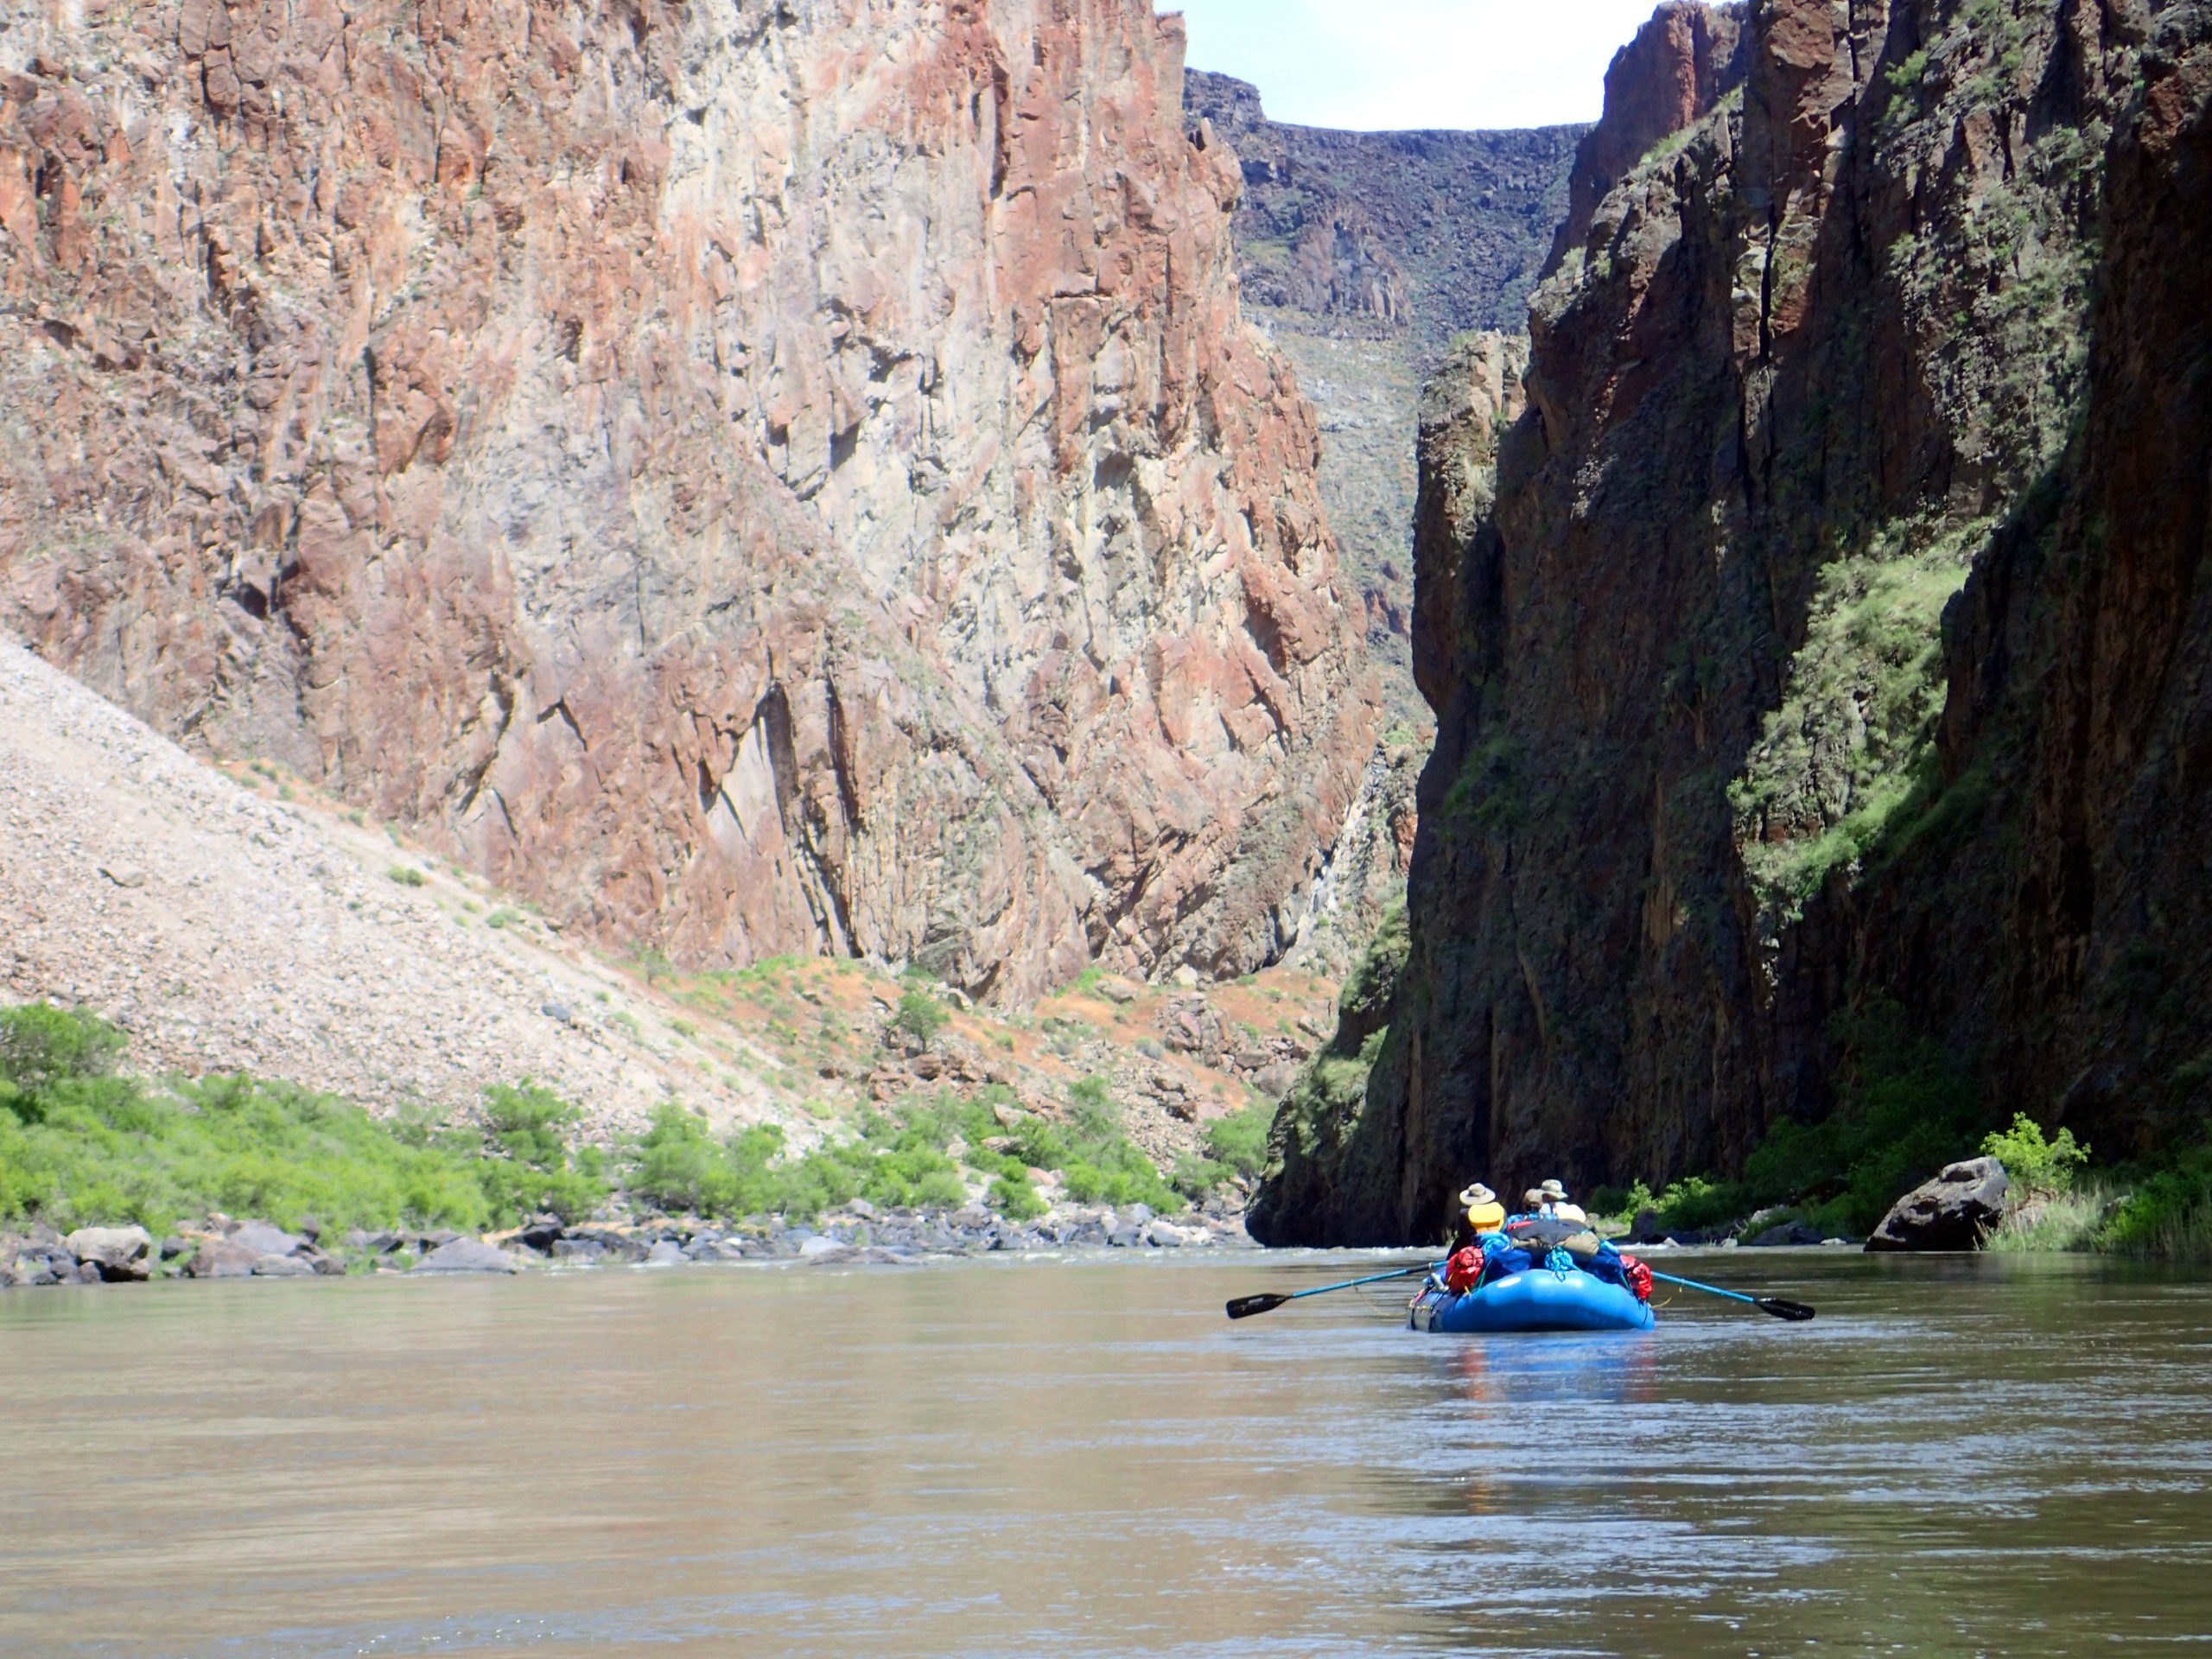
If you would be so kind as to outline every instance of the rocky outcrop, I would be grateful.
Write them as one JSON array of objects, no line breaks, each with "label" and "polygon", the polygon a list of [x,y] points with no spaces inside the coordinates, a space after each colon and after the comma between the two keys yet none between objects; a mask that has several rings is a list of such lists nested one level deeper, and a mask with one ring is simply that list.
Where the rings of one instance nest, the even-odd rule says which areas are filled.
[{"label": "rocky outcrop", "polygon": [[17,22],[0,54],[0,620],[156,726],[224,756],[264,755],[428,838],[569,925],[706,964],[816,950],[922,963],[968,990],[1021,998],[1097,957],[1131,970],[1242,971],[1269,959],[1358,787],[1374,722],[1314,475],[1318,434],[1287,368],[1240,318],[1226,226],[1242,178],[1220,140],[1181,117],[1181,26],[1140,0],[843,6],[543,0],[499,8],[163,0]]},{"label": "rocky outcrop", "polygon": [[1865,1245],[1869,1252],[1975,1250],[2002,1219],[2010,1180],[2002,1165],[1992,1156],[1954,1163],[1897,1201]]},{"label": "rocky outcrop", "polygon": [[[1345,575],[1363,601],[1366,644],[1378,674],[1388,727],[1425,741],[1431,720],[1408,672],[1414,575],[1411,531],[1415,503],[1414,441],[1421,384],[1458,335],[1472,329],[1523,329],[1527,303],[1566,198],[1568,170],[1586,129],[1573,126],[1511,131],[1341,132],[1269,121],[1256,88],[1226,76],[1194,71],[1185,77],[1185,111],[1230,142],[1244,176],[1234,225],[1243,298],[1296,366],[1300,386],[1319,410],[1323,444],[1320,485],[1343,553]],[[1395,900],[1402,865],[1389,887]]]},{"label": "rocky outcrop", "polygon": [[1602,119],[1580,140],[1570,176],[1567,210],[1553,242],[1550,263],[1554,265],[1586,239],[1601,202],[1658,147],[1679,139],[1708,115],[1727,94],[1743,86],[1749,3],[1707,4],[1701,0],[1667,0],[1608,66]]},{"label": "rocky outcrop", "polygon": [[[1764,0],[1747,16],[1739,84],[1683,75],[1696,53],[1646,52],[1664,84],[1611,87],[1625,107],[1706,114],[1621,173],[1535,298],[1527,410],[1502,441],[1494,510],[1480,510],[1481,421],[1435,427],[1425,454],[1418,657],[1440,715],[1410,882],[1411,947],[1367,1088],[1318,1136],[1283,1125],[1283,1168],[1262,1203],[1270,1239],[1376,1243],[1415,1236],[1472,1169],[1504,1188],[1556,1170],[1580,1185],[1732,1171],[1779,1126],[1927,1102],[1930,1142],[2023,1107],[2125,1156],[2196,1130],[2212,1072],[2212,920],[2202,872],[2212,764],[2205,447],[2212,420],[2202,331],[2212,235],[2212,17],[2203,5],[2069,0],[2033,8]],[[1651,129],[1621,120],[1623,156]]]},{"label": "rocky outcrop", "polygon": [[1192,71],[1185,77],[1185,107],[1230,142],[1240,164],[1245,188],[1235,219],[1245,299],[1256,305],[1409,331],[1421,361],[1433,361],[1456,334],[1470,328],[1518,327],[1560,215],[1569,165],[1587,129],[1575,125],[1496,131],[1426,130],[1350,132],[1282,124],[1267,118],[1258,88],[1223,74]]}]

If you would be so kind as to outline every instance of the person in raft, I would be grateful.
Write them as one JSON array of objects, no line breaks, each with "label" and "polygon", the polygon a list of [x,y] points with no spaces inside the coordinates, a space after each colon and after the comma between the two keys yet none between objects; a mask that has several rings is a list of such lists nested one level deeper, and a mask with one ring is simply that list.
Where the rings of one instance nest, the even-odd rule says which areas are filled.
[{"label": "person in raft", "polygon": [[1464,1294],[1478,1287],[1485,1277],[1500,1276],[1486,1271],[1492,1252],[1504,1249],[1525,1256],[1503,1235],[1508,1218],[1503,1206],[1491,1190],[1478,1180],[1461,1191],[1458,1202],[1463,1216],[1446,1269],[1445,1285],[1455,1294]]},{"label": "person in raft", "polygon": [[[1554,1178],[1523,1192],[1527,1212],[1507,1218],[1488,1187],[1475,1182],[1459,1195],[1466,1224],[1446,1267],[1445,1287],[1459,1294],[1479,1289],[1484,1283],[1546,1264],[1554,1251],[1563,1250],[1585,1272],[1603,1281],[1625,1286],[1642,1300],[1649,1300],[1653,1281],[1649,1268],[1637,1258],[1622,1254],[1588,1229],[1586,1211],[1572,1202],[1563,1184]],[[1542,1229],[1544,1238],[1516,1238],[1515,1233],[1541,1223],[1553,1224]]]}]

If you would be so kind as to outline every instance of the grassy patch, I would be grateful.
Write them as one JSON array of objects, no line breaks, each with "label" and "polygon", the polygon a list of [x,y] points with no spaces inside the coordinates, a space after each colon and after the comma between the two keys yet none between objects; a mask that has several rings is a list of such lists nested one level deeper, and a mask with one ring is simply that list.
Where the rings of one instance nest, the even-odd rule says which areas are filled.
[{"label": "grassy patch", "polygon": [[1989,522],[1981,520],[1936,533],[1921,525],[1897,528],[1878,537],[1861,553],[1838,559],[1822,570],[1808,618],[1806,639],[1791,661],[1782,706],[1766,717],[1761,737],[1729,791],[1739,855],[1770,926],[1795,921],[1834,870],[1853,868],[1887,834],[1904,826],[1898,810],[1925,791],[1925,765],[1944,700],[1940,623],[1944,608],[1965,582],[1974,552],[1987,537]]},{"label": "grassy patch", "polygon": [[910,1099],[893,1113],[865,1115],[845,1135],[800,1156],[787,1156],[779,1130],[760,1127],[718,1140],[696,1115],[674,1103],[664,1106],[639,1144],[628,1185],[632,1196],[670,1211],[722,1218],[775,1214],[804,1218],[861,1197],[882,1208],[955,1208],[968,1201],[963,1164],[988,1181],[984,1202],[1013,1220],[1031,1220],[1046,1209],[1030,1177],[1032,1167],[1058,1172],[1070,1197],[1079,1202],[1145,1203],[1161,1213],[1180,1210],[1185,1199],[1123,1132],[1104,1081],[1092,1077],[1072,1086],[1066,1122],[1021,1113],[1009,1128],[996,1110],[1011,1103],[1010,1090],[965,1100],[946,1096]]},{"label": "grassy patch", "polygon": [[43,1221],[59,1228],[135,1220],[158,1234],[213,1210],[293,1225],[310,1215],[332,1230],[405,1224],[480,1230],[549,1204],[565,1211],[588,1211],[607,1191],[591,1154],[572,1154],[563,1136],[574,1115],[556,1096],[530,1084],[490,1091],[483,1130],[442,1130],[416,1121],[379,1122],[353,1103],[288,1084],[233,1076],[164,1087],[113,1071],[121,1034],[91,1014],[38,1005],[0,1011],[0,1222]]},{"label": "grassy patch", "polygon": [[2091,1249],[2115,1206],[2115,1199],[2101,1183],[2082,1185],[2063,1194],[2010,1209],[1998,1228],[1985,1239],[1984,1249],[2002,1253],[2036,1253],[2075,1251]]}]

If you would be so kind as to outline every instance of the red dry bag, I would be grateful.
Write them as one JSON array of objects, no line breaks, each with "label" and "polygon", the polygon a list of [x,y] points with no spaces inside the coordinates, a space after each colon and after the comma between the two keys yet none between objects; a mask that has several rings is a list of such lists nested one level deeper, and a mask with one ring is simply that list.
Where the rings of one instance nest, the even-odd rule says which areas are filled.
[{"label": "red dry bag", "polygon": [[1639,1300],[1648,1301],[1651,1294],[1654,1281],[1651,1270],[1641,1260],[1630,1255],[1622,1255],[1620,1260],[1624,1280]]},{"label": "red dry bag", "polygon": [[1448,1260],[1446,1279],[1446,1287],[1456,1294],[1464,1294],[1477,1287],[1481,1281],[1485,1258],[1479,1249],[1470,1245],[1457,1251]]}]

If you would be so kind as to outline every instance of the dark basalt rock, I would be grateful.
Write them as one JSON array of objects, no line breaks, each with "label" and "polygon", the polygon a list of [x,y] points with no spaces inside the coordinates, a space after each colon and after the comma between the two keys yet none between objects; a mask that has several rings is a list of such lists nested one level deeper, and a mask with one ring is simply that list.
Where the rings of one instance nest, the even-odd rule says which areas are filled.
[{"label": "dark basalt rock", "polygon": [[1955,1163],[1897,1202],[1866,1244],[1868,1252],[1970,1250],[1979,1249],[1986,1233],[2000,1221],[2010,1180],[2002,1165],[1995,1158],[1985,1157]]}]

